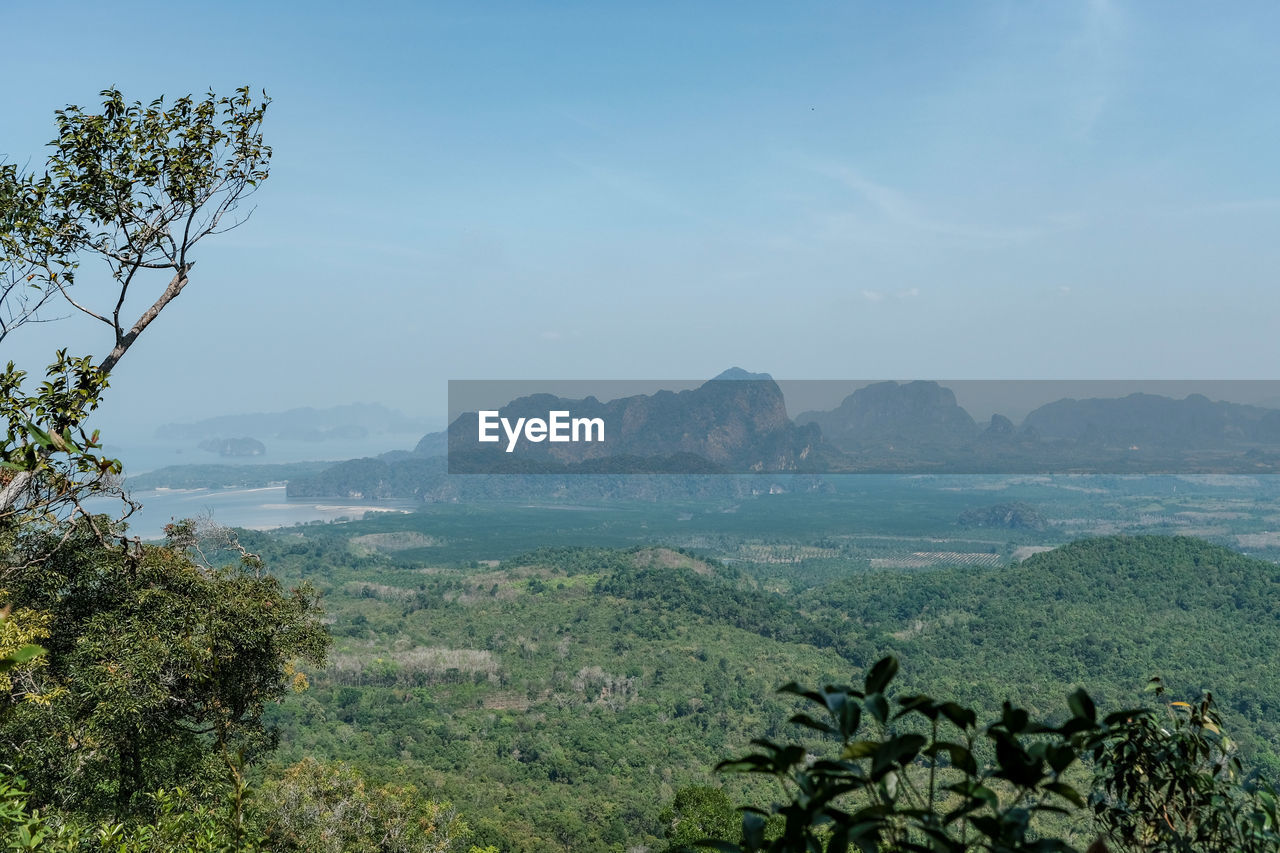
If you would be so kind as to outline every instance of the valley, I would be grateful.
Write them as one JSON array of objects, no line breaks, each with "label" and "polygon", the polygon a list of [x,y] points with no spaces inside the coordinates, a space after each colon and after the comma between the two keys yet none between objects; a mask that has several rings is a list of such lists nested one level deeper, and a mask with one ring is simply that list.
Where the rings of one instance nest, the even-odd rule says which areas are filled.
[{"label": "valley", "polygon": [[887,652],[903,660],[902,691],[925,690],[991,709],[1007,697],[1050,716],[1073,686],[1087,686],[1101,706],[1120,707],[1139,701],[1147,678],[1159,674],[1185,699],[1214,689],[1250,763],[1272,773],[1280,768],[1280,687],[1269,671],[1280,645],[1277,488],[1270,478],[1138,477],[859,477],[833,478],[831,490],[672,503],[519,501],[424,505],[415,512],[241,534],[285,582],[309,581],[320,589],[336,644],[326,667],[307,672],[312,687],[269,712],[282,738],[267,775],[309,754],[350,762],[374,779],[408,781],[459,806],[483,842],[504,850],[665,849],[663,811],[689,785],[722,786],[734,802],[767,803],[771,790],[744,777],[715,775],[711,768],[761,735],[784,736],[795,702],[774,692],[786,680],[820,683],[848,680]]}]

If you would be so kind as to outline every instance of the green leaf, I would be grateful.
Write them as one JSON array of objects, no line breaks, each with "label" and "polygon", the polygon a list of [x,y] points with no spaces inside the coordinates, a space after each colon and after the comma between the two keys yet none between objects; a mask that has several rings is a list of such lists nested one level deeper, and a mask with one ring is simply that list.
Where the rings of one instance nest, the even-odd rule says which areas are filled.
[{"label": "green leaf", "polygon": [[1061,782],[1052,782],[1044,785],[1044,789],[1061,797],[1067,800],[1077,807],[1082,809],[1086,804],[1082,795],[1071,786]]},{"label": "green leaf", "polygon": [[1068,706],[1075,717],[1085,719],[1092,723],[1096,722],[1096,706],[1086,691],[1082,689],[1078,689],[1068,696]]},{"label": "green leaf", "polygon": [[29,661],[46,653],[45,649],[39,646],[30,644],[18,648],[0,660],[0,672],[4,672]]},{"label": "green leaf", "polygon": [[862,740],[849,743],[844,749],[841,754],[843,759],[848,760],[856,760],[875,755],[880,748],[881,744],[877,741]]},{"label": "green leaf", "polygon": [[899,669],[899,663],[895,656],[890,655],[882,659],[875,664],[865,678],[865,690],[867,694],[882,693],[896,675]]},{"label": "green leaf", "polygon": [[865,701],[865,707],[867,712],[876,720],[883,725],[888,721],[889,713],[889,706],[883,694],[877,692],[869,695]]}]

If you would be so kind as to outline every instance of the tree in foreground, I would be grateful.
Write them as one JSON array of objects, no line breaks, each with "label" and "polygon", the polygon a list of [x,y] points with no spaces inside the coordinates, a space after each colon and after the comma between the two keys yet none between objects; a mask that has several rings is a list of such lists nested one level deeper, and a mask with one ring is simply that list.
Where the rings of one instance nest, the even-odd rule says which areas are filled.
[{"label": "tree in foreground", "polygon": [[137,552],[101,545],[88,524],[79,524],[52,543],[52,530],[18,534],[8,545],[5,596],[41,622],[47,655],[10,672],[9,706],[0,716],[0,752],[22,756],[33,804],[90,815],[127,817],[146,807],[143,793],[180,784],[198,792],[227,777],[229,759],[253,761],[275,746],[261,719],[266,705],[292,689],[296,662],[322,663],[328,642],[314,591],[305,587],[286,592],[251,554],[224,568],[202,565],[181,545],[144,546]]},{"label": "tree in foreground", "polygon": [[1005,703],[999,717],[982,726],[975,710],[922,695],[890,696],[889,689],[899,665],[888,657],[872,668],[861,687],[828,685],[816,691],[789,684],[781,690],[806,699],[818,712],[798,712],[790,722],[820,734],[835,751],[811,744],[755,739],[756,752],[718,765],[720,770],[775,777],[785,796],[770,808],[746,807],[736,832],[700,839],[699,845],[725,851],[770,851],[774,853],[920,851],[955,853],[962,851],[1103,851],[1280,851],[1280,812],[1273,788],[1246,776],[1208,695],[1200,703],[1169,702],[1162,708],[1118,711],[1101,719],[1086,691],[1072,693],[1062,723],[1037,722],[1024,710]]},{"label": "tree in foreground", "polygon": [[190,284],[196,251],[206,238],[245,221],[238,208],[266,177],[271,151],[260,132],[267,100],[255,101],[246,87],[233,95],[128,103],[117,90],[103,91],[101,109],[57,111],[57,133],[44,169],[34,174],[0,163],[0,341],[70,310],[107,327],[108,339],[101,357],[57,351],[39,383],[10,361],[0,377],[0,612],[0,822],[7,847],[104,850],[253,849],[240,766],[275,746],[263,719],[264,706],[300,682],[296,662],[321,663],[328,642],[313,590],[284,590],[255,557],[225,540],[215,559],[191,525],[176,525],[166,545],[143,545],[118,520],[85,512],[82,498],[110,490],[120,462],[105,458],[86,421],[101,401],[111,373],[154,321]]},{"label": "tree in foreground", "polygon": [[[101,358],[58,351],[45,370],[46,380],[31,390],[27,372],[11,361],[0,375],[0,420],[8,429],[0,450],[0,518],[25,518],[78,508],[81,497],[101,484],[103,474],[119,471],[119,463],[101,456],[97,436],[84,423],[99,403],[111,372],[144,332],[190,283],[197,249],[206,238],[244,222],[236,210],[267,176],[271,152],[260,131],[268,100],[254,101],[246,87],[229,97],[180,98],[173,102],[129,103],[117,90],[105,90],[100,111],[71,106],[57,112],[57,135],[50,144],[52,152],[42,173],[25,173],[13,164],[0,164],[0,344],[30,324],[47,321],[59,311],[79,312],[108,328],[109,342]],[[85,283],[81,267],[90,261],[108,271]]]}]

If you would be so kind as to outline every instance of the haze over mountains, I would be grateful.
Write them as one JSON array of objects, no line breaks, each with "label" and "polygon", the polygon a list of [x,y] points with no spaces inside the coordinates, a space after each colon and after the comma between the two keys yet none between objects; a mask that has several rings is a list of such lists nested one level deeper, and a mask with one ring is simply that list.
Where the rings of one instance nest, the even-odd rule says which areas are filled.
[{"label": "haze over mountains", "polygon": [[545,417],[553,410],[571,411],[573,416],[599,420],[608,425],[600,442],[529,442],[516,453],[509,452],[502,441],[487,445],[477,443],[478,416],[473,411],[462,415],[448,425],[448,445],[451,473],[530,473],[570,471],[584,473],[708,473],[821,470],[828,465],[818,459],[825,451],[818,428],[799,426],[789,418],[781,389],[767,374],[753,374],[734,368],[692,390],[633,395],[602,403],[593,397],[573,401],[545,393],[517,398],[501,408],[500,415],[510,420]]},{"label": "haze over mountains", "polygon": [[1280,411],[1259,406],[1210,400],[1199,393],[1180,399],[1142,392],[1114,398],[1062,399],[1034,408],[1018,426],[998,413],[981,427],[956,401],[953,391],[935,382],[918,381],[906,383],[881,382],[856,391],[830,412],[805,412],[796,418],[799,424],[817,423],[826,439],[853,458],[858,467],[918,466],[921,471],[938,466],[954,472],[994,473],[1062,470],[1147,473],[1178,471],[1253,473],[1274,469],[1280,444]]},{"label": "haze over mountains", "polygon": [[500,414],[515,421],[559,409],[609,422],[609,440],[602,443],[528,443],[520,447],[478,444],[475,412],[455,418],[448,431],[450,470],[455,473],[612,472],[663,473],[672,470],[673,456],[680,472],[926,472],[971,473],[1092,472],[1150,473],[1171,471],[1256,473],[1273,469],[1280,451],[1280,411],[1255,405],[1216,401],[1198,393],[1179,399],[1143,392],[1114,398],[1062,399],[1037,407],[1018,425],[998,412],[981,425],[958,403],[954,390],[933,381],[879,382],[858,389],[829,411],[806,411],[789,421],[781,388],[766,374],[754,374],[735,368],[691,391],[629,396],[603,404],[591,397],[577,401],[540,393],[522,396],[501,407]]},{"label": "haze over mountains", "polygon": [[[821,488],[818,475],[848,473],[1268,473],[1280,471],[1280,410],[1191,394],[1181,399],[1143,392],[1108,398],[1061,399],[1037,407],[1018,423],[998,413],[980,423],[960,404],[952,388],[932,381],[880,382],[860,387],[831,409],[806,411],[789,418],[782,388],[768,375],[734,368],[692,390],[629,395],[603,402],[595,398],[571,399],[536,393],[515,398],[498,410],[509,419],[543,417],[556,408],[609,423],[605,441],[586,443],[523,442],[512,454],[505,451],[506,441],[477,445],[477,413],[459,415],[445,431],[425,434],[412,449],[338,463],[325,470],[288,476],[292,497],[405,498],[429,501],[540,495],[588,498],[624,496],[652,499]],[[307,436],[328,429],[358,408],[356,425],[402,429],[409,419],[375,406],[293,411],[277,415],[250,415],[161,428],[166,435],[208,435],[248,428]],[[503,478],[451,477],[453,473],[516,475]],[[710,475],[726,473],[751,476],[727,481]],[[637,478],[638,473],[686,476]]]},{"label": "haze over mountains", "polygon": [[155,431],[155,438],[178,440],[222,439],[234,436],[251,436],[257,439],[273,439],[307,441],[359,438],[369,434],[418,432],[426,428],[422,420],[409,417],[380,404],[362,404],[358,403],[324,408],[301,407],[282,412],[241,414],[220,416],[189,423],[170,423],[159,426]]},{"label": "haze over mountains", "polygon": [[978,435],[978,427],[970,414],[958,405],[953,391],[934,382],[915,381],[907,383],[880,382],[855,391],[833,410],[803,412],[795,418],[797,424],[817,424],[828,441],[845,450],[857,450],[880,445],[953,446],[970,441]]}]

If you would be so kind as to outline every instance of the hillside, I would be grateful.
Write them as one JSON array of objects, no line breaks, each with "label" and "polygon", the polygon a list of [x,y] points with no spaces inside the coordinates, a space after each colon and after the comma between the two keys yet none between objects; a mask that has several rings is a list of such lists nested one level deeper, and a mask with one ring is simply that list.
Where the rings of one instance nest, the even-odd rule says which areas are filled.
[{"label": "hillside", "polygon": [[1033,557],[1019,564],[992,570],[948,569],[916,574],[877,573],[853,576],[805,594],[802,601],[817,618],[845,624],[865,661],[887,650],[901,655],[909,680],[931,691],[948,691],[979,704],[1008,695],[1048,712],[1059,703],[1063,690],[1072,685],[1088,686],[1100,701],[1119,705],[1156,674],[1191,699],[1209,688],[1250,733],[1241,739],[1272,770],[1280,767],[1280,681],[1274,677],[1274,661],[1280,649],[1280,567],[1189,537],[1139,536],[1086,539]]},{"label": "hillside", "polygon": [[[710,767],[760,734],[780,732],[791,705],[773,690],[792,677],[811,684],[843,679],[889,650],[903,657],[902,690],[918,688],[996,709],[1006,696],[1053,714],[1072,685],[1086,685],[1104,707],[1134,705],[1149,675],[1161,674],[1176,693],[1191,699],[1212,686],[1248,754],[1275,770],[1280,692],[1268,674],[1280,641],[1276,612],[1280,567],[1196,539],[1164,537],[1111,537],[1077,542],[1005,568],[859,572],[795,595],[763,591],[740,570],[670,548],[547,548],[496,563],[423,563],[432,543],[408,535],[364,534],[348,543],[327,526],[252,538],[251,546],[287,576],[305,576],[324,586],[338,646],[327,670],[312,674],[313,688],[276,711],[283,735],[282,763],[312,752],[354,761],[375,777],[403,778],[443,793],[465,810],[486,841],[513,850],[619,850],[640,842],[661,850],[659,811],[682,785],[713,782]],[[736,799],[752,797],[747,779],[724,780]]]},{"label": "hillside", "polygon": [[[337,643],[328,669],[311,674],[312,689],[273,710],[282,732],[281,765],[312,753],[354,762],[375,778],[409,781],[452,799],[478,831],[478,841],[514,851],[661,849],[660,811],[682,785],[716,783],[711,767],[761,732],[781,728],[792,703],[773,694],[777,685],[795,676],[820,681],[841,678],[846,666],[836,654],[805,643],[812,626],[771,594],[740,591],[722,568],[673,549],[544,549],[493,566],[420,568],[397,560],[396,541],[364,539],[351,548],[327,548],[301,533],[274,541],[252,540],[287,572],[302,572],[323,585]],[[656,589],[675,591],[690,607],[673,607]],[[749,796],[751,780],[731,780],[733,796]]]}]

